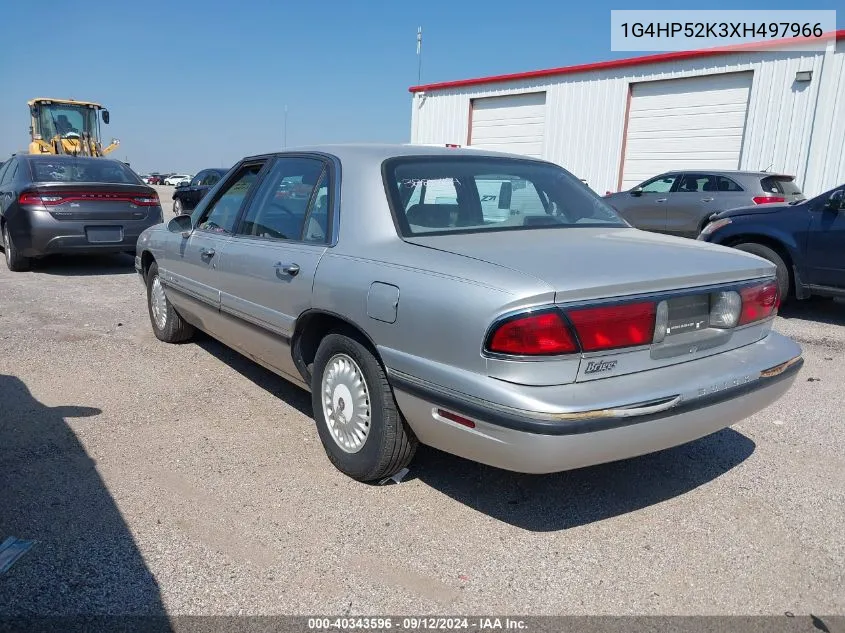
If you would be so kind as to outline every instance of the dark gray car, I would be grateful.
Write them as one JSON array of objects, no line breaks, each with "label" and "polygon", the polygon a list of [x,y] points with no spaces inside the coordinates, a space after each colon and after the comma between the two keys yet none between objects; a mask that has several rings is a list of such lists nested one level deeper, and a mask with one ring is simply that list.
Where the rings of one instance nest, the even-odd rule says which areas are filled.
[{"label": "dark gray car", "polygon": [[45,155],[20,155],[12,158],[0,168],[0,230],[7,266],[14,271],[27,270],[31,259],[54,253],[134,252],[138,237],[146,228],[163,221],[162,210],[158,196],[153,188],[144,184],[130,168],[120,161],[102,158]]},{"label": "dark gray car", "polygon": [[629,190],[607,195],[604,199],[619,212],[633,226],[645,230],[692,238],[696,238],[712,214],[748,205],[787,203],[805,200],[804,196],[793,176],[766,172],[736,171],[703,171],[675,171],[663,173],[636,186]]}]

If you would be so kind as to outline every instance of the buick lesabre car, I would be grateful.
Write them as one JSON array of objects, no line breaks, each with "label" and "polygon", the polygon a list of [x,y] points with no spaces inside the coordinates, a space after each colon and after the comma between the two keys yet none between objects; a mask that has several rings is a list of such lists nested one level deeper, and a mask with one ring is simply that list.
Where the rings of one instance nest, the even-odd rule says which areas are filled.
[{"label": "buick lesabre car", "polygon": [[[556,165],[528,158],[480,151],[429,147],[364,145],[311,148],[243,159],[205,196],[195,210],[142,233],[134,263],[145,284],[153,332],[164,342],[186,341],[197,327],[311,393],[317,429],[329,459],[345,474],[366,482],[392,475],[410,463],[419,442],[496,467],[530,473],[554,472],[641,455],[694,440],[728,426],[768,406],[788,390],[802,363],[800,346],[771,330],[779,302],[774,266],[759,257],[728,248],[635,230],[573,175]],[[498,181],[505,201],[497,200],[490,219],[477,183],[489,190]]]}]

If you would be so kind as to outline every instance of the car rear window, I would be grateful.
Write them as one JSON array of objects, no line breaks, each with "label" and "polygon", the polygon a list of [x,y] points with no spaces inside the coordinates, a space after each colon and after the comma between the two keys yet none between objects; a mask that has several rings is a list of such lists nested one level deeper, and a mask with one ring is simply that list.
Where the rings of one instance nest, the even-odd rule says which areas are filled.
[{"label": "car rear window", "polygon": [[403,236],[480,232],[492,230],[513,230],[591,226],[629,226],[607,203],[575,176],[558,166],[533,160],[469,156],[451,157],[396,157],[385,162],[383,170],[387,190],[399,231]]},{"label": "car rear window", "polygon": [[140,179],[129,167],[118,161],[101,158],[81,158],[56,160],[48,157],[38,157],[29,160],[33,182],[79,182],[121,184],[143,184]]},{"label": "car rear window", "polygon": [[771,176],[762,178],[761,183],[762,189],[768,193],[793,194],[802,194],[801,190],[795,181],[793,177],[785,176]]}]

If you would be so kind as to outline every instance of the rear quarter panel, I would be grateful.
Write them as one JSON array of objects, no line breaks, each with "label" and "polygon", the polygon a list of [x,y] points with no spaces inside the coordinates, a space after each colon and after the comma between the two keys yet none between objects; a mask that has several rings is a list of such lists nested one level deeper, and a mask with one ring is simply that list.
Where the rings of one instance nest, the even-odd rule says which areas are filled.
[{"label": "rear quarter panel", "polygon": [[[315,278],[312,304],[315,309],[341,315],[363,330],[377,346],[387,367],[442,385],[453,374],[457,381],[461,370],[487,376],[487,363],[482,354],[483,339],[491,323],[500,315],[510,310],[554,302],[554,289],[547,284],[527,275],[483,262],[406,243],[397,238],[396,243],[387,243],[364,254],[330,250],[321,260]],[[395,323],[389,323],[368,315],[368,295],[374,282],[397,286],[399,297]]]}]

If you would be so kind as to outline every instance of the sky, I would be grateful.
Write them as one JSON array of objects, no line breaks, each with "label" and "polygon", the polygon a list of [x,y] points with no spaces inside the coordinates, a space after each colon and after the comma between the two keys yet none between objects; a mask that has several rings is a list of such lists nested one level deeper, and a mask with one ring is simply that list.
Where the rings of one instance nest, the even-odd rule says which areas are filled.
[{"label": "sky", "polygon": [[[36,97],[70,98],[100,102],[111,111],[111,124],[103,127],[104,141],[116,136],[122,143],[112,156],[128,162],[139,174],[151,171],[195,173],[205,167],[228,167],[244,156],[299,145],[338,142],[409,142],[411,98],[408,87],[417,83],[416,32],[422,26],[422,83],[571,65],[645,54],[610,52],[610,11],[633,6],[602,0],[573,3],[550,0],[428,0],[424,2],[329,0],[323,2],[187,0],[69,4],[65,1],[43,0],[36,4],[9,1],[3,10],[3,49],[0,60],[0,160],[27,147],[29,121],[26,101]],[[707,9],[836,9],[842,0],[823,0],[810,6],[779,0],[744,2],[712,0]],[[675,8],[676,4],[651,2],[644,9]],[[837,28],[845,28],[845,9],[837,17]],[[288,112],[285,140],[285,106]]]}]

